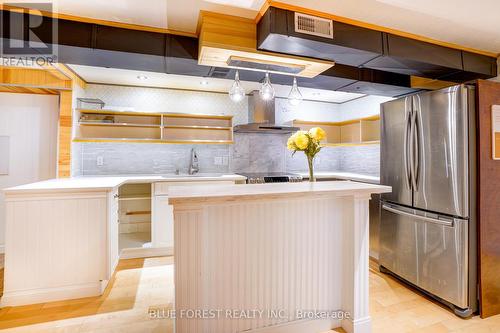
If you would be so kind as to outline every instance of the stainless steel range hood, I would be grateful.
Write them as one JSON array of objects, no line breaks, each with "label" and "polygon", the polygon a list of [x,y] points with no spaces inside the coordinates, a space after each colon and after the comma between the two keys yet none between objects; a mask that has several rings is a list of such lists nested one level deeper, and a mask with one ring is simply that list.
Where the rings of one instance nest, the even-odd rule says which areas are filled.
[{"label": "stainless steel range hood", "polygon": [[275,123],[275,100],[265,101],[259,96],[259,92],[256,90],[250,94],[248,104],[248,124],[238,125],[234,126],[234,132],[239,133],[253,133],[286,134],[297,131],[301,128],[284,125],[279,125]]}]

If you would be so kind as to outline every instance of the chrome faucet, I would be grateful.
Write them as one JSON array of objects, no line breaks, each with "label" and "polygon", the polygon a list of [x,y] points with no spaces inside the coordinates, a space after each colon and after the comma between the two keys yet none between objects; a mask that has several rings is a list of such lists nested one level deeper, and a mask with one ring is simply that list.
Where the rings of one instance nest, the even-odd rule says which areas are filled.
[{"label": "chrome faucet", "polygon": [[195,174],[199,172],[198,157],[195,149],[193,147],[191,150],[191,156],[190,163],[188,171],[188,174],[191,175]]}]

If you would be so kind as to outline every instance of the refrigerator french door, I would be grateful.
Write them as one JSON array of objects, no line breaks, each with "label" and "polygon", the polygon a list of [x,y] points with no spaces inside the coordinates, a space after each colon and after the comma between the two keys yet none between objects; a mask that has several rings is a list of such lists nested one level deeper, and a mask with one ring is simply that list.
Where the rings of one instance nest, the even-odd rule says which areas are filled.
[{"label": "refrigerator french door", "polygon": [[380,242],[380,269],[385,269],[416,286],[455,309],[458,315],[467,316],[476,310],[475,211],[475,131],[474,90],[472,86],[460,85],[436,91],[421,93],[385,103],[381,107],[381,184],[392,186],[393,192],[382,196]]}]

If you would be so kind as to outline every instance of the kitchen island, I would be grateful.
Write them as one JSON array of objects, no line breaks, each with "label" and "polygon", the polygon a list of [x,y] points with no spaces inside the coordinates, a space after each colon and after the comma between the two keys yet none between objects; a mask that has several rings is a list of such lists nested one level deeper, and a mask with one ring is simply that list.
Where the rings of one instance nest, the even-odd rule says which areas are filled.
[{"label": "kitchen island", "polygon": [[201,173],[194,175],[152,175],[81,177],[54,179],[5,189],[7,214],[6,219],[6,248],[4,286],[0,306],[11,306],[31,304],[101,295],[112,276],[119,259],[125,258],[119,248],[119,188],[133,184],[143,184],[151,189],[151,201],[153,221],[151,230],[152,242],[151,247],[137,250],[144,252],[148,257],[170,254],[170,235],[173,243],[173,217],[168,201],[170,185],[185,186],[208,184],[212,190],[221,185],[244,182],[246,178],[238,175],[230,174],[206,174]]},{"label": "kitchen island", "polygon": [[170,187],[170,202],[174,207],[175,285],[176,332],[281,332],[294,333],[321,332],[341,326],[349,333],[366,333],[371,331],[371,322],[368,307],[368,204],[371,194],[390,192],[390,187],[346,181],[296,183],[237,185],[223,185],[216,188],[204,187]]}]

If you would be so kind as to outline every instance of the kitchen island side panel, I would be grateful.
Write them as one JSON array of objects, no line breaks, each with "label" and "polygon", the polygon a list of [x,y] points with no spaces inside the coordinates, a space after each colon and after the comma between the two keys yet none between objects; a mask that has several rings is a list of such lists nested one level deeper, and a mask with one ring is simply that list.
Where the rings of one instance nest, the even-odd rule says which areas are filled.
[{"label": "kitchen island side panel", "polygon": [[[368,196],[346,196],[342,197],[305,195],[304,197],[244,200],[222,204],[188,205],[174,206],[176,309],[176,332],[233,332],[237,331],[282,332],[312,332],[323,331],[342,326],[349,332],[369,332],[371,323],[368,313]],[[228,309],[251,310],[265,310],[254,318],[240,320],[228,318],[225,312],[220,313],[216,319],[186,318],[181,315],[193,310],[226,310]],[[307,310],[330,311],[346,311],[358,317],[342,321],[337,319],[312,320],[301,317],[301,311]],[[365,269],[360,269],[359,265],[366,265]]]}]

